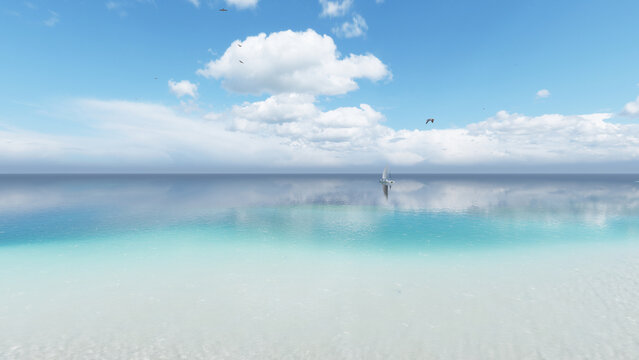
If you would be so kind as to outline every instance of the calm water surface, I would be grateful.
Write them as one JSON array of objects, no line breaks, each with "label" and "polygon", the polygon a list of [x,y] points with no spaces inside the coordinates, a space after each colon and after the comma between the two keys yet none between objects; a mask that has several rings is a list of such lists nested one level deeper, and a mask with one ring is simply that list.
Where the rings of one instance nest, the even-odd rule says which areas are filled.
[{"label": "calm water surface", "polygon": [[639,355],[639,214],[639,175],[395,175],[396,183],[385,197],[376,175],[240,175],[34,176],[0,175],[0,359],[90,358],[165,359],[283,359],[360,359],[487,358],[636,359]]}]

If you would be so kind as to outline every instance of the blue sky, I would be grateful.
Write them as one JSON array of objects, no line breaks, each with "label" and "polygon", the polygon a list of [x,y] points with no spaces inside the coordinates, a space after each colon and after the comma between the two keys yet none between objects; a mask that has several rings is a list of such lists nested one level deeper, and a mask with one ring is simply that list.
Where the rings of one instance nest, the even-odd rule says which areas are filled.
[{"label": "blue sky", "polygon": [[[459,1],[451,2],[382,0],[304,1],[241,0],[199,1],[9,1],[0,5],[0,71],[4,84],[0,91],[0,163],[6,171],[238,171],[339,171],[375,169],[387,163],[408,171],[474,171],[480,169],[550,170],[570,167],[581,171],[620,171],[638,163],[639,73],[639,29],[636,25],[637,1],[528,1]],[[283,85],[279,80],[309,70],[286,64],[317,61],[312,70],[358,84],[354,87],[307,87]],[[258,144],[253,151],[237,148],[237,158],[223,156],[235,152],[233,145],[208,145],[186,133],[178,139],[155,135],[191,127],[198,137],[209,131],[224,139]],[[336,55],[314,60],[313,50],[324,34],[335,45]],[[306,50],[290,59],[257,51],[262,45]],[[247,64],[222,62],[225,51],[230,57],[247,56]],[[355,66],[342,61],[352,53],[367,63]],[[210,61],[219,61],[207,76],[203,73]],[[167,128],[156,127],[152,119],[162,118]],[[433,127],[423,124],[428,116],[437,119]],[[180,81],[195,93],[175,88]],[[253,47],[232,47],[234,40]],[[155,133],[143,137],[148,125]],[[274,39],[290,29],[289,37]],[[243,83],[241,90],[227,84]]]}]

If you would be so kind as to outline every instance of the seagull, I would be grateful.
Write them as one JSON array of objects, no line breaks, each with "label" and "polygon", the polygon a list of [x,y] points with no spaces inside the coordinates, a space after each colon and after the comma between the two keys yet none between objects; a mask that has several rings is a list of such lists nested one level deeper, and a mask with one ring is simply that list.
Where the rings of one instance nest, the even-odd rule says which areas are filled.
[{"label": "seagull", "polygon": [[222,8],[218,10],[224,12],[229,11],[227,10],[228,9]]},{"label": "seagull", "polygon": [[434,124],[434,119],[432,118],[430,118],[426,120],[426,124],[430,123],[429,122]]}]

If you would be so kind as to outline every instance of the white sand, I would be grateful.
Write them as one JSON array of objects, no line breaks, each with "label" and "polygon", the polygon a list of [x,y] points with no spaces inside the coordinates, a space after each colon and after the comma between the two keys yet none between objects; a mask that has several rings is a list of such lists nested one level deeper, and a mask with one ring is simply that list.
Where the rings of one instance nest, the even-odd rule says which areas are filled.
[{"label": "white sand", "polygon": [[37,252],[16,247],[3,248],[0,280],[0,359],[507,359],[638,359],[639,351],[639,246],[633,244],[562,246],[461,253],[382,255],[331,253],[314,254],[296,251],[266,252],[209,247],[197,258],[180,248],[148,254],[131,248],[73,261],[62,254],[53,259]]}]

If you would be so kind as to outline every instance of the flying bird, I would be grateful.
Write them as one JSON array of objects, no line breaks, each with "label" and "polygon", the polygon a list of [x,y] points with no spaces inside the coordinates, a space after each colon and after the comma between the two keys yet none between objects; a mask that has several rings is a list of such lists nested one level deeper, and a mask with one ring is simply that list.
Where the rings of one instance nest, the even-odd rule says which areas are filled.
[{"label": "flying bird", "polygon": [[241,60],[237,60],[241,63],[243,64],[245,63]]},{"label": "flying bird", "polygon": [[229,11],[227,10],[228,9],[222,8],[218,10],[224,12]]},{"label": "flying bird", "polygon": [[432,118],[430,118],[426,120],[426,124],[430,123],[429,122],[434,124],[434,119]]},{"label": "flying bird", "polygon": [[238,47],[242,47],[242,45],[238,43],[237,45]]}]

